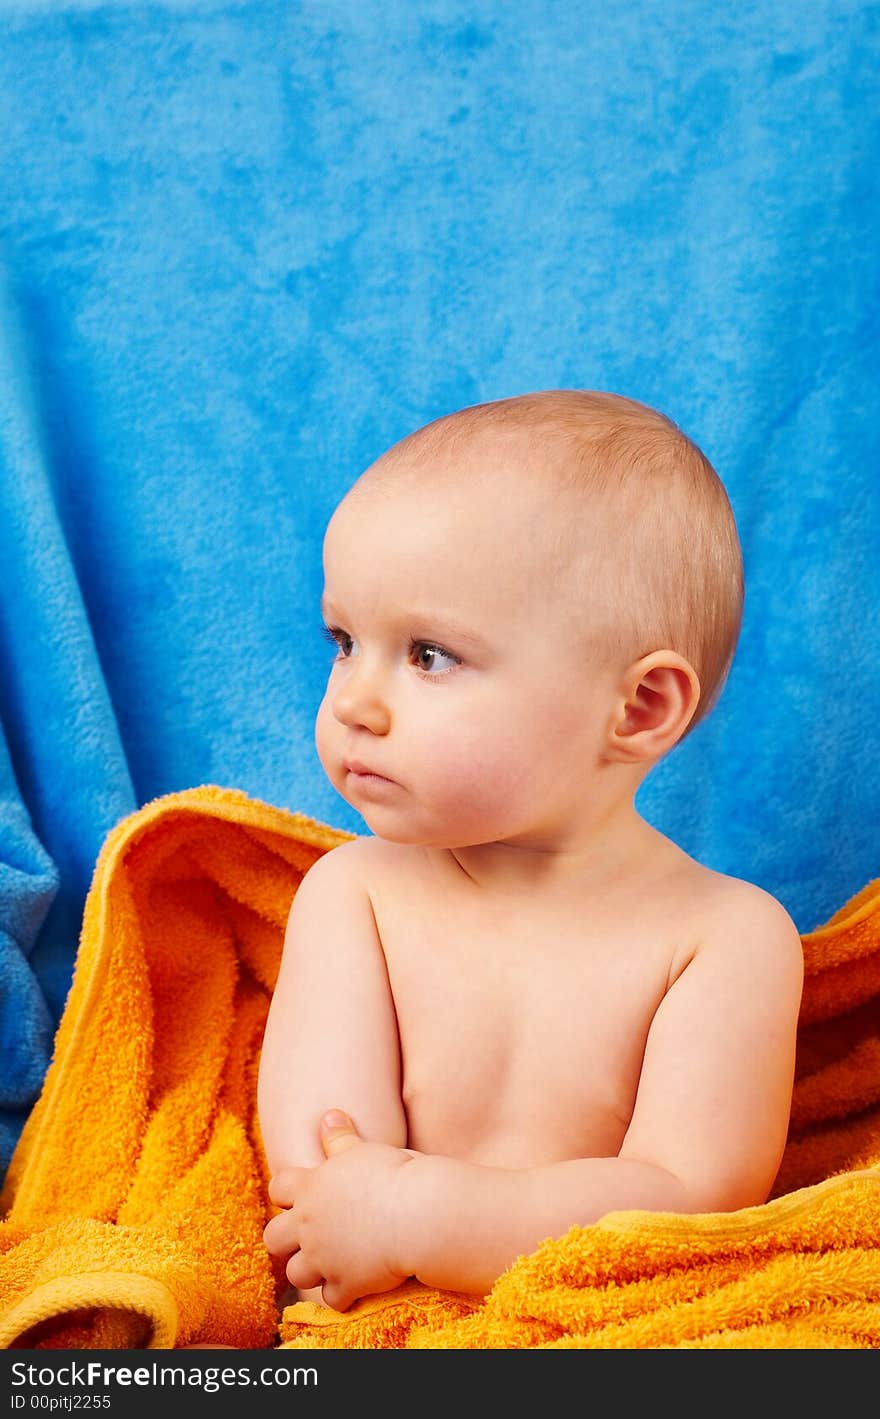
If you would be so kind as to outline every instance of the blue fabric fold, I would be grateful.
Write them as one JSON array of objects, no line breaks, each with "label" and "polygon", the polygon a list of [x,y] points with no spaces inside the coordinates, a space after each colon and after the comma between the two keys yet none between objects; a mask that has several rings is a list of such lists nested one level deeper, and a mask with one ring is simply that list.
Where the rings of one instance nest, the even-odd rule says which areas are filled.
[{"label": "blue fabric fold", "polygon": [[24,1119],[38,1095],[50,1060],[54,1025],[45,992],[49,982],[41,983],[34,969],[33,955],[35,943],[58,891],[60,874],[35,836],[16,786],[4,737],[0,731],[0,1169],[4,1174]]}]

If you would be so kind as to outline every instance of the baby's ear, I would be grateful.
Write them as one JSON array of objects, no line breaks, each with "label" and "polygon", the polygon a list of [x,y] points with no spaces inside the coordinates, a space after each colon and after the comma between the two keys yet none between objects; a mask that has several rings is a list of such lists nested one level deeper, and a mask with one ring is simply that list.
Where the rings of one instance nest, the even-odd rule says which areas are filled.
[{"label": "baby's ear", "polygon": [[633,665],[624,710],[613,729],[611,748],[614,757],[623,761],[655,761],[668,752],[682,736],[696,711],[700,695],[699,680],[690,664],[675,651],[663,650],[649,654]]}]

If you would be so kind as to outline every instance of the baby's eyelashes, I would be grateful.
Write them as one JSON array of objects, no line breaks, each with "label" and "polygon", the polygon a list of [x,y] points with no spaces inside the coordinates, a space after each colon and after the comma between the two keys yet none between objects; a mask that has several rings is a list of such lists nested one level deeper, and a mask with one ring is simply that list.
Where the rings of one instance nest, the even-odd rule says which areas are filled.
[{"label": "baby's eyelashes", "polygon": [[343,638],[348,639],[342,631],[337,628],[332,628],[322,624],[321,629],[321,633],[325,639],[338,648],[341,648],[341,641]]}]

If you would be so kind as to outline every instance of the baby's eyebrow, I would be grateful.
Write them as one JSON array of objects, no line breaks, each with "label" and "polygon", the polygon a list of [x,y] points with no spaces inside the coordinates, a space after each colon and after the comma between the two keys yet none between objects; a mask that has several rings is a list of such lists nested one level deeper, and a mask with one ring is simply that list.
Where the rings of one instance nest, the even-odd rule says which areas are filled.
[{"label": "baby's eyebrow", "polygon": [[[400,621],[408,623],[416,622],[426,627],[434,627],[439,634],[470,642],[488,649],[488,643],[484,637],[443,613],[426,612],[417,610],[410,610],[400,617]],[[331,611],[329,599],[323,594],[320,601],[320,609],[325,618],[336,613]]]}]

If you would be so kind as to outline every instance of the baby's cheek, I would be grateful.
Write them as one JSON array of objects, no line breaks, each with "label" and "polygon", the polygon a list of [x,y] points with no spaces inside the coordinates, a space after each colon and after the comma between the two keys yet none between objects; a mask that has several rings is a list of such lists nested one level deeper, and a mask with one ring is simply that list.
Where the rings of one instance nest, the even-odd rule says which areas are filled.
[{"label": "baby's cheek", "polygon": [[335,751],[335,741],[334,722],[327,696],[325,696],[316,714],[314,740],[319,760],[328,776],[333,782],[339,776],[337,763],[338,755]]},{"label": "baby's cheek", "polygon": [[529,783],[520,764],[505,748],[503,744],[482,738],[469,741],[460,736],[451,740],[436,742],[426,766],[432,785],[432,798],[435,808],[459,821],[482,823],[484,819],[507,815]]}]

